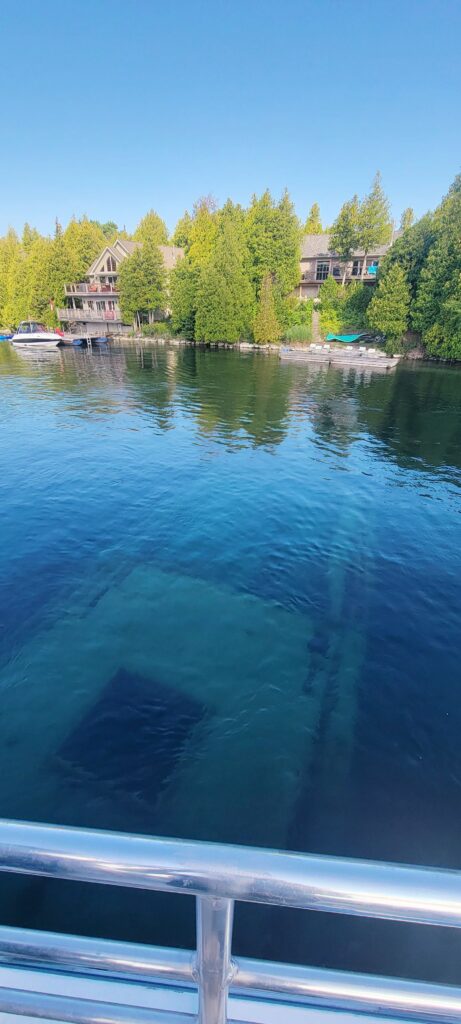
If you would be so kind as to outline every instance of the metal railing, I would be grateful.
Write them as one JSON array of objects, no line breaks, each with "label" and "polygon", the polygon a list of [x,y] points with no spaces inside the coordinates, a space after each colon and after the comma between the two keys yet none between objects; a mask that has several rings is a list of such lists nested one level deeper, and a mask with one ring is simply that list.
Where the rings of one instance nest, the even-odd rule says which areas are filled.
[{"label": "metal railing", "polygon": [[[198,990],[198,1021],[202,1024],[224,1024],[228,1019],[228,993],[257,1000],[260,1021],[263,1006],[280,1007],[280,1021],[287,1022],[293,1003],[309,1008],[359,1012],[376,1017],[450,1022],[461,1021],[461,988],[245,959],[231,960],[232,929],[234,900],[361,916],[461,928],[461,875],[457,872],[223,845],[146,837],[0,820],[0,871],[195,895],[197,906],[197,948],[195,956],[186,951],[0,927],[0,962],[73,975],[126,980]],[[0,984],[0,1011],[84,1024],[96,1021],[161,1024],[189,1024],[195,1017],[176,1010],[152,1009],[43,991],[27,991]]]}]

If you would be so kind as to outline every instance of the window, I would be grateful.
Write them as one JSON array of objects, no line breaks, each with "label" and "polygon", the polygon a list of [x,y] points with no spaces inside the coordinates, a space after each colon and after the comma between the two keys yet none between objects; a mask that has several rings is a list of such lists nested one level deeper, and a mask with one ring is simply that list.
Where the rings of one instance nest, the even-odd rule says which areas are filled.
[{"label": "window", "polygon": [[113,311],[114,309],[115,311],[115,301],[113,300],[108,300],[108,309]]},{"label": "window", "polygon": [[94,301],[92,300],[88,300],[88,304],[87,302],[88,308],[90,310],[94,310]]},{"label": "window", "polygon": [[104,301],[97,301],[96,304],[96,308],[98,312],[102,312],[106,310],[106,305]]},{"label": "window", "polygon": [[316,281],[324,281],[328,278],[329,274],[329,262],[325,261],[318,261],[316,269]]},{"label": "window", "polygon": [[114,272],[116,269],[116,265],[115,260],[113,257],[109,257],[107,261],[107,271],[110,272]]},{"label": "window", "polygon": [[332,273],[335,278],[338,278],[340,275],[340,268],[338,264],[334,264],[332,269]]},{"label": "window", "polygon": [[379,260],[375,258],[367,260],[367,266],[366,264],[367,273],[372,275],[376,275],[378,268]]},{"label": "window", "polygon": [[353,261],[352,272],[352,276],[357,277],[357,276],[361,276],[362,268],[362,261],[360,260],[355,260]]}]

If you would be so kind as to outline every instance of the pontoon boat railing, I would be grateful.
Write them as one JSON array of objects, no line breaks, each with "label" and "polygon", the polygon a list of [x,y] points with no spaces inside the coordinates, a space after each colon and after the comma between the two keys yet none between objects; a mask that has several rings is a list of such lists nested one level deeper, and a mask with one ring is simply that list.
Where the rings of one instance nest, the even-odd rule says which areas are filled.
[{"label": "pontoon boat railing", "polygon": [[[182,1010],[181,992],[198,991],[198,1019],[201,1024],[224,1024],[228,1019],[228,993],[232,1000],[230,1012],[238,1008],[237,995],[245,996],[245,1020],[257,1021],[276,1019],[287,1022],[295,1005],[304,1009],[303,1020],[320,1008],[379,1017],[451,1022],[461,1021],[461,988],[245,959],[231,960],[233,910],[235,900],[424,924],[461,928],[461,876],[458,872],[205,843],[146,837],[0,820],[0,871],[195,895],[197,906],[197,949],[194,956],[186,951],[4,927],[0,928],[0,965],[34,969],[20,975],[22,985],[26,976],[28,989],[0,983],[0,1012],[85,1024],[120,1021],[124,1024],[190,1024],[196,1017]],[[45,981],[61,971],[67,976],[170,986],[179,996],[173,1009],[156,1008],[154,999],[146,1006],[59,992]],[[128,984],[123,990],[129,996],[133,989]],[[258,1010],[251,1016],[251,999]]]}]

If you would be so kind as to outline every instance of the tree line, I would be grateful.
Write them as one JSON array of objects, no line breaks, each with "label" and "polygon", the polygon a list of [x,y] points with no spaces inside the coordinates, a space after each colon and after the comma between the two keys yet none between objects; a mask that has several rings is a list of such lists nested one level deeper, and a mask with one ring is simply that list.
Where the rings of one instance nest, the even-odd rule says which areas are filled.
[{"label": "tree line", "polygon": [[[300,247],[303,233],[321,234],[325,229],[318,204],[314,203],[302,225],[287,191],[277,200],[267,191],[253,198],[247,208],[228,200],[220,209],[211,197],[202,198],[180,218],[171,237],[162,218],[151,209],[130,235],[111,221],[103,223],[85,217],[71,220],[64,230],[57,221],[53,237],[44,237],[26,223],[21,238],[11,228],[0,241],[0,328],[30,317],[56,326],[58,307],[64,304],[66,284],[84,279],[90,264],[107,243],[120,236],[144,243],[119,266],[120,303],[125,322],[141,323],[153,311],[167,311],[171,331],[193,341],[206,342],[252,340],[258,343],[288,339],[302,341],[310,338],[312,303],[299,301],[294,296],[299,280]],[[362,278],[366,269],[367,255],[377,246],[390,240],[393,228],[388,203],[378,172],[368,193],[360,200],[356,194],[344,203],[330,229],[330,249],[336,252],[342,269],[340,282],[330,277],[320,289],[321,329],[337,331],[343,326],[372,329],[387,337],[394,349],[408,329],[419,333],[428,353],[446,358],[461,358],[461,176],[457,177],[439,207],[415,223],[411,207],[402,212],[401,233],[380,264],[375,290],[362,283],[344,284],[347,264],[357,250],[362,250]],[[185,256],[168,275],[159,246],[169,243],[182,247]]]}]

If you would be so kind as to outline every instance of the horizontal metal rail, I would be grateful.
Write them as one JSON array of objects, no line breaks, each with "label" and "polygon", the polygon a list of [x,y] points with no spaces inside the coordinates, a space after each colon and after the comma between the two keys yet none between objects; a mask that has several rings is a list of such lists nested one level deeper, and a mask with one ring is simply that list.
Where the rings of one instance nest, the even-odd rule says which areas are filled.
[{"label": "horizontal metal rail", "polygon": [[[428,1021],[460,1022],[461,1016],[461,988],[386,977],[285,964],[246,958],[233,960],[233,972],[230,982],[230,993],[243,994],[251,998],[265,995],[271,1002],[288,1000],[333,1010],[369,1013],[381,1017],[395,1016]],[[65,972],[70,971],[82,976],[108,976],[112,980],[132,980],[150,984],[180,985],[187,988],[195,987],[194,955],[192,951],[35,931],[26,929],[0,927],[0,963]]]},{"label": "horizontal metal rail", "polygon": [[0,870],[18,873],[204,896],[435,925],[461,928],[461,874],[453,871],[275,851],[264,849],[148,837],[0,820]]},{"label": "horizontal metal rail", "polygon": [[[291,1001],[306,1006],[399,1018],[450,1022],[461,1021],[461,988],[249,960],[231,961],[233,904],[235,900],[461,928],[461,875],[457,872],[214,844],[146,837],[0,820],[0,871],[189,894],[197,897],[197,952],[193,960],[188,952],[0,927],[0,961],[9,965],[27,964],[48,971],[62,970],[74,975],[102,975],[108,980],[121,979],[199,989],[199,1024],[226,1024],[228,992],[286,1005]],[[43,992],[36,994],[0,985],[0,1011],[85,1024],[96,1021],[142,1022],[148,1018],[153,1023],[187,1024],[189,1016],[113,1005]]]}]

